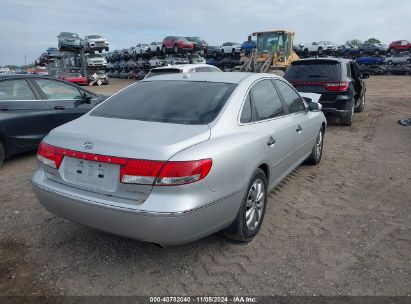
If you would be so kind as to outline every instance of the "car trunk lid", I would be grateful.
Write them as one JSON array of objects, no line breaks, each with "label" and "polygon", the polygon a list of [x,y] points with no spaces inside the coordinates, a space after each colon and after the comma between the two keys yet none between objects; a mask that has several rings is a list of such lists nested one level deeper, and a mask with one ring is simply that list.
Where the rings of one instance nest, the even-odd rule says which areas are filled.
[{"label": "car trunk lid", "polygon": [[124,159],[152,160],[165,162],[178,152],[198,143],[208,140],[210,136],[210,128],[206,125],[185,125],[101,117],[89,116],[87,115],[53,130],[45,140],[47,144],[65,149],[63,158],[57,174],[52,174],[48,177],[62,183],[90,191],[133,200],[137,203],[143,203],[152,190],[152,184],[130,184],[120,182],[120,173]]}]

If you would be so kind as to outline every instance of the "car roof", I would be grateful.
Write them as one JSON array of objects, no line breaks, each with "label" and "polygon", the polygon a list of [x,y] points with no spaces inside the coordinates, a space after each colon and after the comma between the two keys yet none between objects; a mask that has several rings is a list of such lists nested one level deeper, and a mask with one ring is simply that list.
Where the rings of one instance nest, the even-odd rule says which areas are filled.
[{"label": "car roof", "polygon": [[183,74],[171,74],[157,75],[156,77],[152,77],[144,79],[143,81],[155,81],[170,80],[193,81],[201,81],[238,84],[246,78],[253,77],[257,79],[266,77],[268,76],[274,78],[281,78],[278,76],[273,74],[257,73],[235,72],[223,72],[219,73],[209,72],[195,72],[197,73]]},{"label": "car roof", "polygon": [[311,58],[306,58],[295,61],[294,62],[312,61],[320,61],[318,62],[325,61],[323,62],[330,61],[334,61],[342,63],[345,63],[353,61],[354,60],[342,58],[328,57],[309,57]]},{"label": "car roof", "polygon": [[174,69],[183,70],[184,73],[187,73],[190,69],[202,67],[212,67],[216,68],[215,66],[207,64],[201,63],[197,63],[199,64],[178,64],[165,66],[154,68],[149,71],[151,71],[155,70],[156,71],[160,70],[165,70]]}]

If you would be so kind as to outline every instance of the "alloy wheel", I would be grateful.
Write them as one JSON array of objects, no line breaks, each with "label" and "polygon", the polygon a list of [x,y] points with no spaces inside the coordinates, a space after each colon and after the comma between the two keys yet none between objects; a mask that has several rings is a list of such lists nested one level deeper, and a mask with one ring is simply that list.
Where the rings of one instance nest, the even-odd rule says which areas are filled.
[{"label": "alloy wheel", "polygon": [[256,179],[251,186],[248,193],[246,203],[246,212],[245,212],[247,228],[251,231],[258,227],[262,217],[264,208],[265,200],[265,190],[263,181],[260,179]]}]

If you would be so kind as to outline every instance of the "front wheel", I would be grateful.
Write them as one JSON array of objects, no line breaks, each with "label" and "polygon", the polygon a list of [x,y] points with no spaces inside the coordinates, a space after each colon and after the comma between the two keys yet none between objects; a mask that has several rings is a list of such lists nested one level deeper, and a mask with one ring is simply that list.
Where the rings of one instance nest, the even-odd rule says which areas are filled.
[{"label": "front wheel", "polygon": [[246,194],[242,202],[236,218],[229,228],[226,231],[226,236],[231,239],[242,242],[247,242],[252,240],[257,234],[261,226],[265,213],[267,198],[267,179],[265,174],[261,169],[257,169],[254,173],[248,185]]},{"label": "front wheel", "polygon": [[320,163],[322,157],[323,145],[324,134],[324,130],[322,127],[317,137],[316,143],[315,144],[309,157],[307,158],[306,163],[312,165],[316,165]]}]

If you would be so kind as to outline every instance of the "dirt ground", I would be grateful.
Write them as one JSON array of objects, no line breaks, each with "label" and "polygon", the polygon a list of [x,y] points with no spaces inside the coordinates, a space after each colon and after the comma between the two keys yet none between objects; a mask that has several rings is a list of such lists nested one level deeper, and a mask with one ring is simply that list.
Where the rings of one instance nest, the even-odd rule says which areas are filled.
[{"label": "dirt ground", "polygon": [[[35,152],[21,155],[6,161],[0,173],[0,295],[180,295],[184,294],[235,295],[411,295],[411,128],[398,125],[396,120],[411,117],[411,76],[383,76],[369,78],[365,113],[355,114],[353,127],[342,127],[330,118],[326,133],[323,158],[320,166],[301,166],[270,194],[266,214],[262,228],[256,239],[247,244],[237,244],[217,234],[184,246],[162,248],[97,231],[54,216],[41,207],[32,192],[30,178],[36,166]],[[113,79],[113,85],[92,89],[106,93],[117,90],[130,82]]]}]

